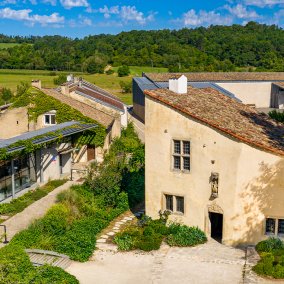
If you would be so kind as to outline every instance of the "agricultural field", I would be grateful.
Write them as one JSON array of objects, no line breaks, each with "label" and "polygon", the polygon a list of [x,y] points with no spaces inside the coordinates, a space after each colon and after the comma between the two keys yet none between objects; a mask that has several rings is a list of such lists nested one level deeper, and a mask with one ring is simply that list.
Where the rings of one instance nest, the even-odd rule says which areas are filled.
[{"label": "agricultural field", "polygon": [[17,43],[0,43],[0,49],[6,49],[14,47],[21,44]]},{"label": "agricultural field", "polygon": [[[164,68],[138,67],[134,66],[129,68],[131,72],[130,76],[124,77],[118,77],[116,72],[112,75],[100,74],[96,74],[74,73],[74,75],[83,77],[86,80],[90,82],[95,84],[100,87],[107,90],[120,98],[124,103],[128,104],[132,104],[132,94],[126,94],[122,93],[120,85],[120,81],[131,82],[133,76],[141,76],[142,72],[166,72],[168,69]],[[26,82],[30,83],[33,79],[40,79],[42,82],[42,86],[48,88],[55,87],[53,80],[56,78],[55,73],[50,71],[40,70],[24,70],[2,69],[0,72],[0,87],[5,87],[9,88],[15,93],[17,86],[20,82]],[[62,73],[67,75],[67,72],[56,72],[56,76]],[[112,68],[117,72],[117,67]]]}]

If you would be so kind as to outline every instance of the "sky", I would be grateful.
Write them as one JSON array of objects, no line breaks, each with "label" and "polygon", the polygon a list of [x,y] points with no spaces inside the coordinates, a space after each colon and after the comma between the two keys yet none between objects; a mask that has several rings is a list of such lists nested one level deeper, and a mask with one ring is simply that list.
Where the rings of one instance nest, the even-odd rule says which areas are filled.
[{"label": "sky", "polygon": [[81,38],[85,36],[104,33],[116,34],[122,31],[137,30],[166,29],[179,29],[185,27],[192,28],[200,26],[241,24],[244,25],[250,21],[254,21],[267,24],[275,24],[284,28],[284,0],[194,0],[126,0],[122,1],[106,0],[0,0],[0,33],[11,35],[19,35],[23,36],[36,35],[53,35],[57,34],[74,38],[76,37]]}]

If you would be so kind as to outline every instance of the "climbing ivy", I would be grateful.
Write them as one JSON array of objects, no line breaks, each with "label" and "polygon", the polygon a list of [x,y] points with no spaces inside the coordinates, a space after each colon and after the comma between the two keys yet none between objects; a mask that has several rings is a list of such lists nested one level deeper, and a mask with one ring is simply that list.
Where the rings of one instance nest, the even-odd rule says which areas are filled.
[{"label": "climbing ivy", "polygon": [[98,125],[95,129],[87,131],[86,130],[86,134],[81,135],[88,135],[88,144],[95,146],[103,146],[105,137],[106,135],[106,131],[104,127],[96,121],[88,117],[83,115],[82,113],[66,104],[65,104],[54,98],[47,95],[39,90],[33,88],[29,88],[28,90],[18,97],[16,99],[13,104],[12,108],[24,107],[28,107],[29,121],[36,121],[39,116],[44,114],[52,110],[56,110],[56,119],[57,123],[62,123],[70,121],[77,121],[87,123],[94,123]]}]

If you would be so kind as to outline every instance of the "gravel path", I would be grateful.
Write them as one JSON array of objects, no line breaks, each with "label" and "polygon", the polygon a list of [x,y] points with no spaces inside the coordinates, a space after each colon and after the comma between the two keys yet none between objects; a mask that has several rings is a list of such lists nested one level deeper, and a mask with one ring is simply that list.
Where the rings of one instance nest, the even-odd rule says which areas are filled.
[{"label": "gravel path", "polygon": [[103,251],[101,250],[96,251],[91,261],[84,263],[73,262],[67,271],[77,277],[81,284],[103,283],[120,284],[126,284],[130,283],[141,284],[148,284],[156,283],[171,284],[175,283],[180,284],[186,283],[195,284],[228,284],[226,283],[235,284],[244,283],[242,273],[245,262],[245,251],[221,245],[212,239],[205,244],[191,248],[172,248],[164,244],[158,251],[147,253],[135,251],[133,252],[116,252],[108,250]]}]

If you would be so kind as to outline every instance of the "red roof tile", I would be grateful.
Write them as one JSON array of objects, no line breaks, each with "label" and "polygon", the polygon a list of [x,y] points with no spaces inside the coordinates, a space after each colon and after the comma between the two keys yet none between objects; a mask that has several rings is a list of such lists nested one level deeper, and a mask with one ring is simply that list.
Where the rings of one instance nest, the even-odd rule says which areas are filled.
[{"label": "red roof tile", "polygon": [[269,152],[284,156],[284,125],[276,122],[264,114],[261,114],[254,109],[239,102],[211,88],[200,89],[189,87],[187,94],[177,94],[166,89],[146,90],[144,94],[157,101],[167,105],[180,112],[189,116],[194,119],[206,124],[227,134],[240,141]]}]

